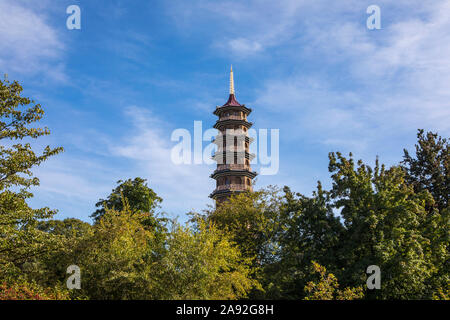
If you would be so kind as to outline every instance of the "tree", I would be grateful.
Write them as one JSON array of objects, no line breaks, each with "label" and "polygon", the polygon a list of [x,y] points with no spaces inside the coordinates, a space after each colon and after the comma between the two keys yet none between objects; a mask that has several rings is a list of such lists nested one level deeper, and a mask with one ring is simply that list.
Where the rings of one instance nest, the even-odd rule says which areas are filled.
[{"label": "tree", "polygon": [[205,215],[194,214],[193,221],[201,221],[206,223],[215,225],[217,228],[230,236],[232,241],[238,245],[244,257],[248,258],[252,261],[251,278],[264,285],[254,287],[249,296],[252,299],[262,299],[265,295],[264,282],[267,282],[264,273],[264,268],[278,259],[278,245],[276,241],[276,236],[278,229],[280,206],[281,204],[280,199],[279,190],[273,187],[266,188],[255,192],[247,192],[233,195],[226,201],[216,207],[205,211]]},{"label": "tree", "polygon": [[308,282],[304,289],[307,295],[304,300],[350,300],[361,299],[365,296],[361,286],[354,288],[346,288],[342,290],[339,289],[339,284],[337,278],[331,273],[327,274],[327,269],[314,261],[312,261],[313,270],[312,274],[318,274],[319,278],[316,282],[312,281]]},{"label": "tree", "polygon": [[106,199],[100,199],[96,204],[97,209],[91,216],[96,222],[103,216],[106,211],[106,208],[114,209],[120,212],[124,209],[123,201],[124,197],[128,203],[131,212],[137,212],[154,213],[154,211],[162,201],[162,198],[158,197],[156,193],[147,185],[146,180],[139,177],[137,177],[133,180],[129,179],[125,181],[120,180],[116,182],[118,185]]},{"label": "tree", "polygon": [[279,222],[280,227],[277,233],[277,243],[279,244],[278,261],[265,267],[265,279],[266,297],[290,299],[300,299],[304,295],[303,290],[309,277],[311,261],[315,260],[336,270],[340,258],[337,254],[343,232],[345,231],[338,218],[334,215],[328,192],[323,190],[319,181],[317,189],[310,198],[298,193],[293,193],[288,187],[284,187],[283,204],[280,209]]},{"label": "tree", "polygon": [[432,195],[435,201],[435,206],[440,210],[447,209],[450,192],[450,147],[447,139],[443,139],[436,133],[428,132],[425,134],[423,129],[419,129],[417,134],[418,142],[415,147],[416,151],[415,157],[412,157],[406,149],[404,149],[404,155],[401,164],[406,173],[406,181],[413,186],[416,192],[420,192],[427,189]]},{"label": "tree", "polygon": [[338,254],[342,256],[342,270],[337,277],[348,286],[362,286],[366,279],[365,270],[370,265],[378,265],[382,273],[382,289],[375,292],[368,292],[368,296],[386,299],[417,299],[430,298],[432,293],[428,283],[439,271],[445,260],[448,246],[448,236],[445,241],[442,235],[446,233],[447,226],[436,212],[431,213],[425,209],[435,202],[427,190],[415,194],[414,188],[406,183],[404,171],[399,167],[386,168],[377,161],[374,170],[359,160],[356,167],[351,155],[348,160],[339,153],[330,153],[329,169],[332,174],[333,186],[330,194],[335,208],[339,209],[346,230],[340,240],[340,250]]},{"label": "tree", "polygon": [[21,96],[23,89],[17,81],[12,82],[0,80],[0,139],[3,143],[0,147],[0,265],[1,271],[0,277],[6,277],[6,271],[10,274],[17,272],[23,263],[52,249],[58,243],[57,239],[44,232],[40,231],[35,227],[40,219],[50,218],[55,212],[48,208],[32,209],[27,205],[26,200],[31,197],[30,187],[39,185],[39,179],[32,174],[32,168],[39,165],[50,157],[63,151],[61,147],[52,149],[48,145],[41,155],[37,155],[32,148],[30,142],[13,144],[13,141],[34,139],[51,133],[46,127],[42,128],[32,125],[43,117],[44,112],[41,106],[28,98]]},{"label": "tree", "polygon": [[40,221],[36,226],[37,229],[46,233],[51,237],[58,239],[59,246],[54,248],[50,251],[44,253],[35,259],[31,259],[21,267],[28,279],[35,281],[41,286],[50,287],[57,285],[65,287],[65,283],[67,276],[66,270],[68,266],[73,264],[73,256],[72,258],[73,249],[91,233],[93,228],[90,224],[74,218],[69,218],[62,220],[53,220]]},{"label": "tree", "polygon": [[74,264],[80,267],[81,273],[81,290],[75,294],[93,299],[149,299],[154,286],[155,262],[153,252],[157,250],[153,235],[150,231],[145,229],[141,222],[142,218],[141,213],[132,213],[126,205],[122,211],[107,209],[103,215],[84,237],[77,241],[74,247],[66,256],[66,266]]},{"label": "tree", "polygon": [[246,257],[254,259],[255,265],[261,265],[273,260],[276,243],[275,237],[277,230],[278,217],[280,210],[280,197],[276,188],[269,187],[269,188],[250,193],[249,192],[233,195],[225,202],[222,203],[215,208],[207,211],[203,218],[206,222],[215,224],[218,228],[230,234],[235,242],[239,244],[242,252]]},{"label": "tree", "polygon": [[175,224],[173,229],[168,238],[167,245],[167,252],[161,260],[161,265],[159,269],[157,287],[157,299],[234,299],[245,298],[253,287],[259,287],[258,282],[251,278],[251,260],[243,256],[239,249],[229,236],[212,224],[200,223],[196,233],[189,228]]},{"label": "tree", "polygon": [[201,225],[196,233],[189,227],[183,227],[174,222],[172,230],[166,234],[164,243],[154,235],[154,231],[145,228],[141,220],[146,217],[138,212],[133,212],[125,205],[123,213],[108,208],[102,217],[68,255],[67,263],[78,265],[81,270],[81,291],[77,294],[94,299],[234,299],[246,296],[247,292],[257,283],[249,277],[249,262],[241,254],[238,247],[224,234],[211,225]]},{"label": "tree", "polygon": [[89,232],[92,226],[88,223],[75,218],[67,218],[63,220],[48,220],[39,222],[38,226],[36,227],[40,230],[51,234],[64,236],[68,238],[74,238],[81,237]]}]

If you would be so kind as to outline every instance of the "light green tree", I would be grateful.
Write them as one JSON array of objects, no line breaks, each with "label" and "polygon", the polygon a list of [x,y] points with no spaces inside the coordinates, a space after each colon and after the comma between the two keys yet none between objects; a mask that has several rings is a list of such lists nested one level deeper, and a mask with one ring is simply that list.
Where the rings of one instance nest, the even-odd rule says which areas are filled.
[{"label": "light green tree", "polygon": [[190,227],[185,227],[175,224],[167,243],[168,250],[161,261],[158,285],[158,299],[232,299],[245,298],[252,288],[260,286],[257,282],[250,277],[250,259],[244,257],[237,246],[231,241],[229,236],[211,224],[201,222],[196,233]]},{"label": "light green tree", "polygon": [[48,208],[34,209],[30,208],[26,202],[32,195],[30,187],[39,185],[39,178],[33,177],[32,168],[39,165],[50,157],[62,151],[64,149],[46,147],[41,155],[37,155],[33,150],[31,144],[32,140],[50,133],[46,127],[40,128],[34,124],[43,118],[44,112],[40,105],[21,95],[23,89],[17,81],[12,82],[0,80],[0,220],[0,278],[10,276],[19,273],[23,264],[47,252],[58,245],[58,239],[36,228],[40,219],[50,218],[55,212]]},{"label": "light green tree", "polygon": [[249,290],[258,284],[249,277],[250,268],[249,263],[241,254],[238,247],[222,232],[210,225],[202,225],[196,232],[187,226],[181,226],[175,222],[164,236],[155,235],[156,230],[166,230],[162,228],[148,229],[143,222],[147,217],[144,213],[132,212],[126,203],[122,211],[107,209],[98,221],[67,255],[66,264],[74,264],[80,266],[83,282],[78,296],[93,299],[234,299],[246,296]]},{"label": "light green tree", "polygon": [[364,296],[364,292],[361,286],[353,288],[347,287],[343,289],[339,289],[339,284],[337,278],[331,273],[327,273],[327,269],[316,262],[312,261],[312,265],[313,269],[312,273],[319,277],[318,278],[317,281],[310,281],[305,287],[306,296],[303,300],[351,300],[362,299]]}]

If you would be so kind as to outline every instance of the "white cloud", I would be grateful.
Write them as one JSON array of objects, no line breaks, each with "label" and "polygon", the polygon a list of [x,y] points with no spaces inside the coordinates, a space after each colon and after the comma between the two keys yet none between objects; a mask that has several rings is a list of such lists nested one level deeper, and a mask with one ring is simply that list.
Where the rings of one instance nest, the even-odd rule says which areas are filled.
[{"label": "white cloud", "polygon": [[246,55],[255,53],[262,50],[262,46],[259,42],[246,39],[242,38],[236,38],[238,39],[233,39],[229,41],[229,46],[233,51],[238,52],[241,54]]},{"label": "white cloud", "polygon": [[353,80],[363,88],[355,92],[365,103],[357,112],[367,113],[370,122],[382,127],[390,126],[400,130],[406,127],[426,127],[447,132],[450,128],[448,120],[450,116],[450,92],[447,87],[450,82],[450,32],[450,14],[450,1],[441,1],[428,6],[427,12],[419,17],[398,13],[396,22],[385,26],[383,30],[368,32],[355,23],[349,23],[333,26],[332,30],[326,29],[316,34],[315,53],[320,52],[327,58],[333,58],[335,52],[340,52],[352,73]]},{"label": "white cloud", "polygon": [[17,72],[23,74],[35,74],[44,72],[44,76],[60,80],[64,80],[63,66],[61,61],[64,45],[54,28],[50,25],[42,13],[38,14],[32,10],[36,6],[20,2],[7,0],[0,2],[0,68],[4,73],[13,72]]}]

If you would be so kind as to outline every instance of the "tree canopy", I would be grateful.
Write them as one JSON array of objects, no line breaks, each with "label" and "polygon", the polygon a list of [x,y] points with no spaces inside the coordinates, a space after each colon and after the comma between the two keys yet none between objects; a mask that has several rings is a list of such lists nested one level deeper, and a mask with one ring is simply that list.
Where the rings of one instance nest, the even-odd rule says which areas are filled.
[{"label": "tree canopy", "polygon": [[121,180],[117,181],[118,186],[112,190],[111,194],[105,199],[100,199],[96,204],[97,209],[91,216],[96,222],[101,218],[108,208],[122,211],[124,207],[124,203],[123,198],[127,201],[129,208],[132,212],[139,212],[154,213],[154,210],[158,207],[162,200],[147,184],[145,179],[138,177],[123,181]]}]

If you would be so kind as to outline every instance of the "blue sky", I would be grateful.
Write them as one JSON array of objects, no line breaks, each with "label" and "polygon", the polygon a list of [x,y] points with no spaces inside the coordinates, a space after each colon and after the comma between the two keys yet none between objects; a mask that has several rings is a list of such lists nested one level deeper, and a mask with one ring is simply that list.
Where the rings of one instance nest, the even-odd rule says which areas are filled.
[{"label": "blue sky", "polygon": [[[215,124],[213,109],[227,100],[229,66],[233,64],[237,100],[252,108],[251,120],[257,128],[280,129],[280,169],[277,175],[258,177],[256,187],[289,185],[293,190],[309,195],[319,179],[329,187],[328,161],[327,154],[331,151],[351,152],[372,165],[377,155],[384,164],[394,164],[401,160],[403,148],[413,149],[417,127],[435,131],[448,137],[450,129],[450,1],[377,1],[352,0],[344,1],[299,0],[271,1],[177,1],[99,1],[0,0],[0,72],[20,81],[25,89],[25,94],[43,105],[47,115],[43,121],[53,133],[34,144],[38,150],[46,145],[65,147],[65,151],[34,170],[41,182],[30,204],[34,207],[48,206],[59,210],[56,218],[75,217],[88,221],[98,199],[106,197],[118,180],[139,176],[148,179],[150,185],[163,199],[162,210],[183,220],[185,212],[204,209],[212,201],[207,197],[214,187],[214,181],[208,177],[214,167],[206,165],[174,165],[170,160],[170,150],[176,144],[169,139],[174,129],[185,128],[193,132],[193,120],[202,120],[204,130]],[[381,8],[381,30],[366,29],[367,7],[373,3]],[[68,30],[66,8],[73,3],[81,7],[81,30]]]}]

